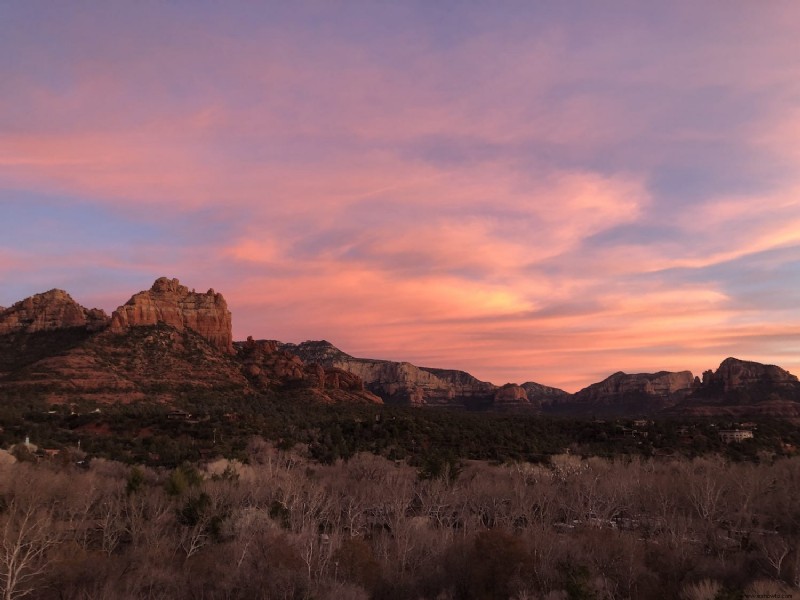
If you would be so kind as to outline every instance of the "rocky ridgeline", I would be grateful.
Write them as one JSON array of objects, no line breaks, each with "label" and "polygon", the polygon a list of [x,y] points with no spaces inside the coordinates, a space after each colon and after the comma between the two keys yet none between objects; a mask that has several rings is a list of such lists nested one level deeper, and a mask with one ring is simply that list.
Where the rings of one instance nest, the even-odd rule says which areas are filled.
[{"label": "rocky ridgeline", "polygon": [[561,389],[544,385],[534,382],[526,382],[520,385],[525,391],[529,400],[538,402],[543,408],[554,407],[569,401],[573,396]]},{"label": "rocky ridgeline", "polygon": [[180,284],[179,280],[162,277],[155,281],[150,290],[137,293],[124,305],[115,310],[111,319],[111,331],[121,332],[130,327],[154,325],[161,323],[169,325],[180,331],[188,328],[196,332],[221,351],[233,355],[231,314],[222,295],[210,289],[205,293],[197,293]]},{"label": "rocky ridgeline", "polygon": [[750,361],[745,361],[730,357],[722,362],[716,372],[709,370],[703,373],[702,385],[708,387],[721,386],[724,391],[731,391],[745,387],[767,383],[781,387],[794,387],[798,382],[798,377],[775,365],[767,365]]},{"label": "rocky ridgeline", "polygon": [[419,406],[428,405],[447,406],[470,399],[484,399],[492,394],[494,386],[478,380],[466,374],[454,385],[433,373],[406,362],[356,358],[345,353],[323,339],[322,341],[307,341],[300,344],[280,344],[283,349],[307,362],[317,363],[327,368],[337,368],[354,374],[364,381],[368,389],[386,401],[393,404]]},{"label": "rocky ridgeline", "polygon": [[479,410],[624,415],[662,412],[688,414],[768,414],[800,418],[800,381],[781,367],[727,357],[716,371],[705,371],[701,380],[688,371],[628,374],[619,372],[574,394],[533,382],[498,386],[482,381],[463,371],[420,367],[410,363],[351,357],[325,340],[286,345],[276,341],[232,342],[231,314],[223,297],[212,290],[198,294],[174,279],[161,277],[148,290],[137,293],[109,317],[102,310],[83,308],[64,291],[53,289],[0,309],[0,391],[15,394],[39,389],[42,396],[55,402],[80,397],[112,402],[149,398],[166,401],[201,390],[238,395],[274,391],[323,402],[360,402],[462,408]]},{"label": "rocky ridgeline", "polygon": [[677,414],[710,415],[715,414],[744,415],[773,414],[779,416],[800,416],[800,383],[794,375],[777,366],[731,358],[724,359],[716,371],[704,371],[702,380],[688,371],[629,374],[618,372],[603,380],[579,391],[557,408],[573,413],[612,414],[650,414],[664,411]]},{"label": "rocky ridgeline", "polygon": [[281,348],[307,362],[312,362],[353,373],[365,382],[366,387],[386,402],[399,405],[460,407],[502,410],[537,410],[544,399],[548,401],[569,396],[566,392],[531,382],[522,385],[510,384],[501,387],[482,381],[463,371],[420,367],[407,362],[357,358],[345,353],[326,341],[307,341],[300,344],[283,344],[276,342]]},{"label": "rocky ridgeline", "polygon": [[656,373],[627,374],[623,372],[617,372],[600,382],[591,385],[574,394],[576,402],[597,403],[607,403],[619,398],[638,395],[669,400],[676,400],[684,398],[692,392],[696,385],[695,379],[691,371],[671,372],[664,371]]},{"label": "rocky ridgeline", "polygon": [[74,327],[95,331],[102,329],[110,322],[106,313],[99,309],[87,309],[75,302],[69,294],[63,290],[53,289],[52,290],[32,296],[21,301],[8,308],[0,310],[0,335],[16,333],[34,333]]},{"label": "rocky ridgeline", "polygon": [[103,311],[86,309],[75,302],[65,291],[55,290],[30,297],[0,312],[0,394],[14,396],[36,394],[51,402],[67,402],[77,397],[104,402],[125,402],[148,399],[160,402],[215,390],[222,396],[241,396],[273,390],[291,389],[296,397],[329,403],[338,402],[381,403],[381,399],[364,389],[363,380],[343,370],[305,363],[295,356],[280,350],[272,343],[249,340],[234,347],[232,340],[231,314],[222,295],[210,290],[204,294],[191,291],[177,280],[162,277],[156,280],[150,289],[136,294],[109,317]]},{"label": "rocky ridgeline", "polygon": [[355,401],[382,404],[381,398],[366,390],[362,379],[349,371],[333,367],[324,367],[316,361],[304,361],[297,356],[281,348],[281,343],[271,340],[257,340],[250,337],[244,342],[236,342],[234,346],[246,376],[258,387],[263,389],[289,383],[304,385],[316,391],[319,400],[326,402],[341,400],[346,401]]}]

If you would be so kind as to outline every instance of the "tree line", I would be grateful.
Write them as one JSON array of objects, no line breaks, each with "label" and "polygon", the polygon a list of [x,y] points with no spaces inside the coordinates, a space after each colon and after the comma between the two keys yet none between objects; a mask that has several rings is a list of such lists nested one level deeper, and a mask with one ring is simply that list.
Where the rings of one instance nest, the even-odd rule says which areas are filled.
[{"label": "tree line", "polygon": [[220,460],[203,465],[184,463],[172,468],[143,466],[102,459],[76,465],[77,450],[54,462],[5,462],[0,468],[0,586],[3,598],[82,599],[401,599],[461,600],[505,598],[516,599],[743,598],[758,594],[800,594],[800,458],[782,458],[758,463],[733,461],[717,455],[666,459],[633,455],[607,458],[557,454],[537,463],[514,461],[504,463],[430,458],[415,464],[363,452],[320,463],[307,444],[283,449],[259,437],[246,439],[241,461]]},{"label": "tree line", "polygon": [[[278,396],[226,397],[210,391],[205,397],[196,393],[174,405],[145,401],[128,404],[102,404],[82,402],[54,406],[37,399],[9,398],[0,403],[0,446],[7,447],[28,437],[38,446],[52,449],[79,446],[93,456],[125,462],[173,467],[217,455],[246,461],[246,441],[257,434],[286,449],[298,444],[307,446],[315,460],[329,464],[365,451],[394,460],[406,460],[417,466],[432,459],[452,463],[459,459],[501,462],[546,462],[550,456],[569,450],[575,455],[611,457],[621,455],[648,457],[670,455],[690,458],[710,454],[721,454],[732,460],[758,461],[765,457],[790,454],[800,447],[800,430],[785,420],[759,418],[755,438],[736,444],[725,444],[718,430],[738,427],[730,418],[660,419],[636,427],[630,419],[593,419],[528,415],[474,413],[440,409],[347,405],[321,405],[301,400],[288,393]],[[177,407],[189,416],[172,415]]]}]

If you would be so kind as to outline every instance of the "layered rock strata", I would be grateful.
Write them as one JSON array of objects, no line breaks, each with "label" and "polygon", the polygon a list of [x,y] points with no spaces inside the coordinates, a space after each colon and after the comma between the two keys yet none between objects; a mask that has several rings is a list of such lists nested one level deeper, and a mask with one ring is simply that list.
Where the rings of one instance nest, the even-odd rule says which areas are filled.
[{"label": "layered rock strata", "polygon": [[131,327],[156,325],[161,322],[181,331],[187,328],[193,330],[222,352],[233,354],[231,319],[231,314],[222,295],[210,289],[205,293],[197,293],[180,284],[179,280],[162,277],[155,281],[150,290],[137,293],[124,305],[115,310],[111,319],[111,331],[122,332]]},{"label": "layered rock strata", "polygon": [[259,388],[268,388],[278,386],[301,386],[313,391],[318,400],[325,402],[347,401],[352,402],[382,404],[381,398],[365,389],[364,381],[353,373],[334,367],[325,367],[315,362],[306,363],[299,357],[283,349],[278,342],[271,340],[257,340],[250,337],[244,342],[236,342],[237,359],[241,362],[245,376]]},{"label": "layered rock strata", "polygon": [[548,386],[533,382],[526,382],[520,385],[525,391],[530,402],[535,403],[544,408],[552,407],[567,402],[572,398],[572,394],[570,394],[561,389]]},{"label": "layered rock strata", "polygon": [[461,408],[506,410],[513,409],[537,410],[540,404],[539,395],[530,395],[525,386],[542,394],[567,395],[565,392],[530,382],[521,386],[511,384],[501,387],[482,381],[463,371],[420,367],[407,362],[357,358],[345,353],[326,341],[307,341],[300,344],[280,344],[280,347],[308,362],[312,362],[350,372],[362,379],[369,390],[379,396],[387,403],[416,406],[436,406]]},{"label": "layered rock strata", "polygon": [[535,401],[532,402],[529,398],[526,390],[520,385],[510,383],[502,386],[495,391],[493,399],[493,407],[498,410],[524,410],[533,408],[536,409],[540,408],[540,404]]},{"label": "layered rock strata", "polygon": [[663,371],[656,373],[650,373],[628,374],[621,372],[614,373],[603,381],[593,384],[581,390],[575,394],[575,401],[579,402],[604,404],[620,399],[637,396],[658,398],[664,400],[676,400],[684,397],[691,393],[695,386],[695,379],[690,371],[670,372]]},{"label": "layered rock strata", "polygon": [[0,312],[0,335],[15,333],[31,333],[76,327],[85,328],[91,331],[96,331],[104,328],[108,324],[109,320],[105,312],[99,309],[87,309],[76,302],[72,298],[67,292],[57,289],[52,290],[29,297]]},{"label": "layered rock strata", "polygon": [[777,386],[792,387],[798,383],[798,377],[775,365],[767,365],[751,361],[746,361],[730,357],[722,362],[716,372],[706,371],[703,375],[703,386],[710,386],[720,385],[724,391],[730,391],[758,385],[768,384]]},{"label": "layered rock strata", "polygon": [[307,341],[300,344],[281,344],[282,348],[308,362],[320,364],[327,368],[337,368],[351,373],[363,380],[367,388],[388,403],[417,406],[430,405],[448,406],[463,403],[465,399],[480,397],[483,401],[490,400],[494,392],[494,386],[476,379],[463,372],[450,372],[449,381],[442,375],[447,371],[427,370],[406,362],[356,358],[345,353],[326,341]]}]

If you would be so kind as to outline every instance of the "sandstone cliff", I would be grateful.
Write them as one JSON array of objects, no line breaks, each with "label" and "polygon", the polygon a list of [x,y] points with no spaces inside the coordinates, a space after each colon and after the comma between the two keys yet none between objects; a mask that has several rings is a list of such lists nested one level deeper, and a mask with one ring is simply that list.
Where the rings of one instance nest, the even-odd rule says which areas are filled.
[{"label": "sandstone cliff", "polygon": [[684,397],[690,393],[694,386],[694,377],[690,371],[672,372],[663,371],[656,373],[627,374],[623,372],[617,372],[600,382],[591,385],[581,390],[575,394],[575,401],[593,403],[609,403],[621,398],[637,395],[665,400],[675,399]]},{"label": "sandstone cliff", "polygon": [[151,400],[163,402],[212,396],[219,400],[257,394],[283,394],[293,398],[331,403],[342,402],[381,403],[381,399],[366,389],[362,379],[344,370],[307,363],[281,349],[273,342],[256,342],[250,339],[234,348],[231,337],[231,316],[223,296],[210,290],[204,295],[191,291],[176,279],[158,278],[149,290],[136,294],[109,319],[102,311],[84,309],[65,292],[54,290],[33,296],[0,312],[0,393],[4,398],[38,397],[51,402],[66,402],[81,398],[104,402],[126,402],[136,400]]},{"label": "sandstone cliff", "polygon": [[541,405],[538,401],[530,399],[526,390],[520,385],[510,383],[502,386],[495,391],[493,399],[493,408],[501,411],[505,410],[514,411],[536,409],[540,409]]},{"label": "sandstone cliff", "polygon": [[100,330],[108,324],[108,316],[100,309],[87,309],[75,302],[69,294],[63,290],[53,289],[52,290],[29,297],[0,312],[0,335],[15,333],[33,333],[68,328],[78,327],[93,331]]},{"label": "sandstone cliff", "polygon": [[549,395],[543,402],[543,406],[551,412],[581,415],[600,415],[613,416],[653,414],[680,403],[692,393],[696,386],[695,379],[690,371],[672,372],[663,371],[656,373],[627,374],[619,371],[604,380],[589,386],[570,396]]},{"label": "sandstone cliff", "polygon": [[388,403],[402,405],[455,407],[462,408],[507,410],[511,409],[536,410],[539,406],[539,398],[529,399],[527,391],[524,387],[511,384],[502,388],[487,382],[481,381],[464,371],[419,367],[407,362],[357,358],[343,352],[328,342],[324,341],[307,341],[300,344],[281,344],[282,348],[306,361],[340,369],[354,374],[364,381],[367,388]]},{"label": "sandstone cliff", "polygon": [[764,384],[787,387],[791,387],[798,383],[798,378],[787,371],[775,365],[767,365],[751,361],[746,361],[730,357],[722,362],[716,372],[706,371],[703,375],[703,386],[710,386],[720,385],[725,392]]},{"label": "sandstone cliff", "polygon": [[419,406],[428,405],[448,406],[463,403],[466,396],[472,398],[479,394],[483,400],[490,400],[495,386],[476,380],[477,385],[473,385],[468,374],[455,375],[451,373],[449,382],[436,374],[438,370],[425,370],[406,362],[356,358],[343,352],[328,342],[324,341],[307,341],[300,344],[281,344],[282,348],[296,355],[305,361],[344,370],[354,374],[364,381],[367,388],[387,402],[394,404]]},{"label": "sandstone cliff", "polygon": [[542,407],[547,407],[556,406],[571,400],[572,395],[558,388],[547,386],[534,382],[526,382],[520,385],[526,392],[528,398],[531,403],[536,403]]},{"label": "sandstone cliff", "polygon": [[704,372],[702,382],[698,383],[694,392],[686,401],[675,407],[675,411],[687,415],[704,416],[708,415],[753,416],[765,415],[800,418],[800,383],[797,377],[780,367],[729,357],[722,362],[717,370]]},{"label": "sandstone cliff", "polygon": [[630,415],[648,413],[800,416],[800,380],[780,367],[727,357],[716,371],[705,371],[702,381],[687,371],[629,374],[619,372],[574,394],[533,382],[495,386],[463,371],[420,367],[407,362],[354,358],[325,341],[288,344],[272,341],[231,342],[231,316],[223,297],[212,290],[202,294],[191,291],[176,279],[158,278],[149,290],[137,293],[110,318],[101,310],[83,308],[61,289],[34,295],[0,311],[0,390],[6,398],[40,396],[55,402],[79,398],[113,401],[152,399],[160,401],[198,396],[237,398],[250,394],[325,402],[365,402],[507,411]]},{"label": "sandstone cliff", "polygon": [[234,346],[246,376],[258,389],[266,389],[289,386],[302,387],[311,391],[317,400],[328,403],[343,401],[352,402],[382,404],[382,399],[365,389],[363,380],[351,373],[334,367],[325,367],[313,362],[307,364],[297,356],[281,348],[278,342],[270,340],[256,340],[249,337],[245,342],[236,342]]},{"label": "sandstone cliff", "polygon": [[182,331],[187,328],[193,330],[223,352],[233,354],[231,326],[231,314],[222,295],[210,289],[204,294],[195,292],[180,284],[178,280],[161,277],[155,281],[150,290],[140,292],[132,297],[125,305],[121,306],[113,313],[111,321],[111,331],[121,332],[131,327],[152,325],[163,323]]}]

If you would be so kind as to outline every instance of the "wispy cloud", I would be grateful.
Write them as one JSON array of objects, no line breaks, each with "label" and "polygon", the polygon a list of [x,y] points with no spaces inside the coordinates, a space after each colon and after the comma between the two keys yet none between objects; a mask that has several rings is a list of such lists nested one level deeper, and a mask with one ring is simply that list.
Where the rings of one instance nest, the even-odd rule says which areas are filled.
[{"label": "wispy cloud", "polygon": [[490,381],[534,380],[575,389],[615,370],[706,369],[731,353],[800,370],[793,334],[800,319],[795,282],[800,270],[800,154],[797,149],[800,39],[794,28],[800,9],[792,2],[639,5],[589,2],[575,5],[440,8],[429,3],[272,6],[199,4],[190,12],[177,5],[123,7],[7,6],[0,23],[0,204],[8,218],[0,220],[0,305],[52,286],[66,287],[78,300],[112,309],[159,275],[178,276],[190,286],[222,290],[234,313],[235,335],[286,339],[327,338],[348,352],[469,370]]}]

